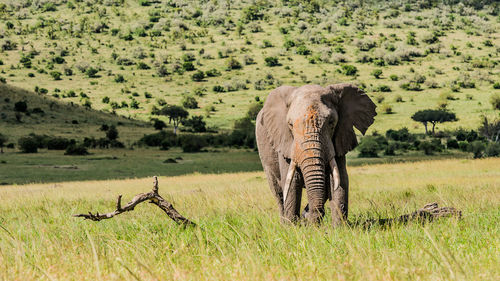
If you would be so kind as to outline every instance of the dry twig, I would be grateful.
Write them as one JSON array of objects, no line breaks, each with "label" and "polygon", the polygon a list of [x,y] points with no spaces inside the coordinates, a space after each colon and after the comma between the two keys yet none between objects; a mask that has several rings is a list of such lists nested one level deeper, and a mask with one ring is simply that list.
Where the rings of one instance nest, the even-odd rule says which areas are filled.
[{"label": "dry twig", "polygon": [[87,214],[76,214],[72,216],[77,217],[81,217],[94,221],[99,221],[105,219],[109,219],[115,216],[125,212],[132,211],[139,204],[150,199],[149,203],[155,204],[161,209],[173,220],[178,224],[185,226],[193,226],[197,225],[181,215],[173,206],[173,205],[160,196],[158,192],[158,180],[156,176],[154,178],[153,190],[148,193],[142,193],[137,195],[128,203],[124,206],[121,205],[121,201],[122,195],[118,196],[116,204],[116,210],[112,212],[101,214],[97,212],[94,214],[90,212]]}]

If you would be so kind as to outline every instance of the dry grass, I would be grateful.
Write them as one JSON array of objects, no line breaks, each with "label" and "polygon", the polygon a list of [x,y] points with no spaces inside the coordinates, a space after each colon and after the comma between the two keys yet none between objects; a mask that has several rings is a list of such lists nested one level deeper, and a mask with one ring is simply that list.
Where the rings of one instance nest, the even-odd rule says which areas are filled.
[{"label": "dry grass", "polygon": [[500,158],[479,160],[448,160],[399,164],[386,164],[351,168],[351,221],[358,221],[368,217],[393,216],[416,209],[425,203],[435,201],[443,205],[451,205],[463,210],[463,220],[447,219],[422,226],[415,224],[367,230],[356,227],[344,227],[332,230],[328,219],[322,227],[284,226],[279,224],[274,202],[262,172],[215,175],[196,175],[160,178],[160,193],[172,201],[179,211],[199,224],[199,228],[182,230],[155,207],[144,204],[131,213],[121,215],[112,220],[95,223],[71,218],[70,214],[92,210],[108,211],[112,209],[117,195],[123,193],[125,201],[137,193],[150,190],[152,179],[73,182],[19,186],[8,186],[0,189],[0,277],[7,280],[28,280],[32,279],[53,280],[170,280],[174,279],[201,280],[309,279],[372,280],[429,279],[497,280],[500,275],[498,250],[500,243],[498,222],[500,201]]}]

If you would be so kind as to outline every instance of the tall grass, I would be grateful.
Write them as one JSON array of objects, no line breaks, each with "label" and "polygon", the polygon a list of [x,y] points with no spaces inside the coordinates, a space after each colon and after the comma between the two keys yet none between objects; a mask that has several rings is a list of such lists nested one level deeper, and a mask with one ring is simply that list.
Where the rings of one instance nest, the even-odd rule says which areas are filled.
[{"label": "tall grass", "polygon": [[275,203],[262,172],[252,172],[217,175],[196,175],[160,178],[160,193],[171,201],[182,214],[198,223],[198,228],[182,229],[169,220],[159,209],[147,204],[139,205],[135,211],[98,223],[71,218],[71,214],[91,210],[107,211],[113,209],[116,196],[122,193],[126,201],[137,193],[151,190],[152,179],[74,182],[4,187],[0,189],[0,277],[6,280],[185,280],[250,280],[263,279],[282,280],[351,279],[378,280],[425,279],[497,280],[500,275],[499,235],[500,199],[500,159],[454,160],[350,167],[351,191],[351,221],[372,217],[396,216],[416,209],[431,201],[463,210],[463,220],[445,219],[424,225],[413,224],[385,229],[377,227],[367,230],[357,227],[330,228],[329,215],[321,227],[280,225]]}]

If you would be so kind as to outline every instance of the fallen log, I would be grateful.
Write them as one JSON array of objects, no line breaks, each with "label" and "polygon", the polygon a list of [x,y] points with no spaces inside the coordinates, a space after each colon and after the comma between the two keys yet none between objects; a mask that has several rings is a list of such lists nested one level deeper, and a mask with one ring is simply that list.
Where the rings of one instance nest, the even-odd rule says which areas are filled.
[{"label": "fallen log", "polygon": [[145,201],[149,201],[149,203],[155,204],[161,209],[174,221],[178,224],[184,226],[196,226],[196,224],[183,216],[173,207],[173,205],[159,195],[158,190],[158,179],[155,175],[154,179],[153,188],[152,192],[145,193],[141,193],[137,195],[128,203],[124,206],[121,205],[121,201],[122,195],[118,196],[116,204],[116,210],[112,212],[101,214],[98,212],[94,213],[88,212],[88,214],[74,214],[73,217],[81,217],[94,221],[99,221],[112,218],[117,215],[121,214],[125,212],[132,211],[139,204]]},{"label": "fallen log", "polygon": [[422,208],[417,210],[409,214],[402,215],[398,217],[394,218],[369,219],[365,221],[361,224],[364,228],[369,228],[374,225],[387,226],[398,224],[406,224],[410,222],[415,221],[421,223],[430,222],[436,219],[446,217],[456,217],[460,219],[462,215],[461,211],[453,207],[439,207],[437,202],[427,204]]}]

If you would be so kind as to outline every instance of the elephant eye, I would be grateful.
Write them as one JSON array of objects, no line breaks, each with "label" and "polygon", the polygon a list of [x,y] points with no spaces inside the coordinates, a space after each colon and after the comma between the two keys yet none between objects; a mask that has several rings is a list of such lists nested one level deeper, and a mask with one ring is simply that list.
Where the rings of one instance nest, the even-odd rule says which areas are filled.
[{"label": "elephant eye", "polygon": [[334,127],[336,124],[337,123],[335,119],[330,119],[329,122],[330,127]]}]

